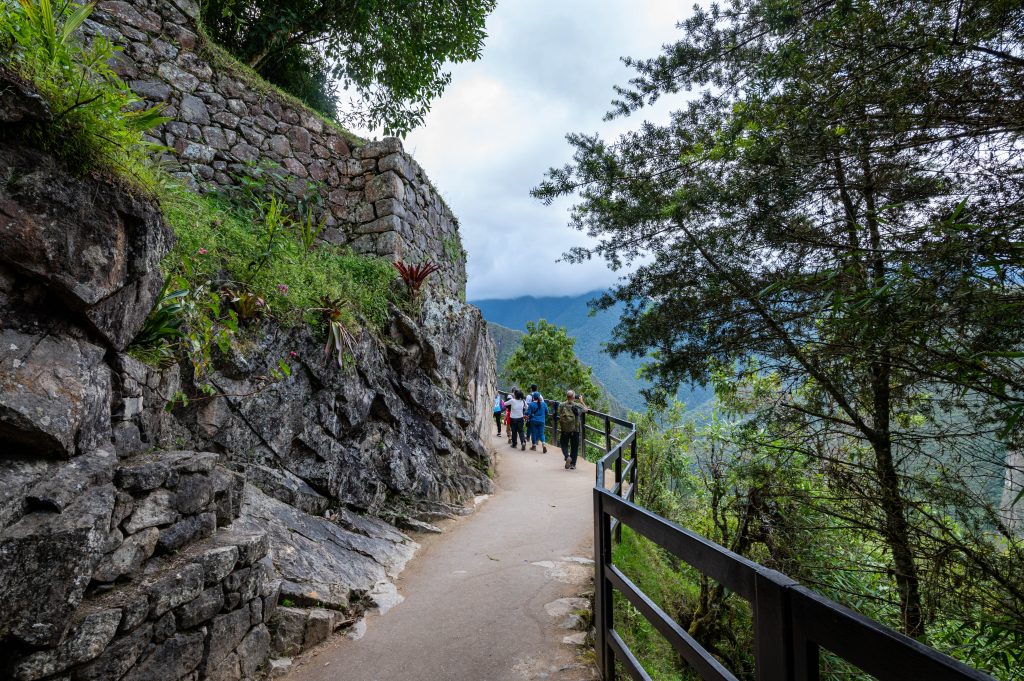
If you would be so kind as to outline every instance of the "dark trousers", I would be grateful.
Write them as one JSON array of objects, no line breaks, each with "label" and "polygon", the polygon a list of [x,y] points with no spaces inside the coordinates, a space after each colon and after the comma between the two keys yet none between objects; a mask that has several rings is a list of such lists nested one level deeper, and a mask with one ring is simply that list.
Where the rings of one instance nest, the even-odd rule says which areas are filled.
[{"label": "dark trousers", "polygon": [[503,412],[498,411],[493,414],[495,422],[497,426],[497,435],[501,435],[501,428],[503,417]]},{"label": "dark trousers", "polygon": [[560,433],[560,445],[564,458],[570,459],[570,465],[575,466],[577,461],[579,451],[580,439],[578,432],[574,432],[568,433],[564,431]]},{"label": "dark trousers", "polygon": [[515,447],[519,441],[525,446],[526,439],[523,431],[524,423],[524,418],[511,418],[510,427],[512,435],[512,446]]}]

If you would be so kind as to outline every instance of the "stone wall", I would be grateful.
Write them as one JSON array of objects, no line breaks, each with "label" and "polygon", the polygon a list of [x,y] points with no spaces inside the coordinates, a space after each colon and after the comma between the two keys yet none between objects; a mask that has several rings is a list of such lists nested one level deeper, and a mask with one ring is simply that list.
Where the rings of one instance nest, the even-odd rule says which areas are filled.
[{"label": "stone wall", "polygon": [[247,75],[206,44],[197,27],[198,5],[192,0],[102,0],[86,27],[124,47],[117,68],[133,90],[152,104],[163,103],[171,120],[152,139],[177,151],[175,159],[198,186],[235,184],[237,176],[251,171],[251,164],[267,162],[279,165],[295,178],[295,191],[302,193],[308,182],[315,182],[331,214],[323,238],[333,243],[349,244],[355,251],[418,264],[430,260],[443,267],[428,283],[446,295],[464,296],[466,272],[457,221],[421,169],[394,137],[364,144]]}]

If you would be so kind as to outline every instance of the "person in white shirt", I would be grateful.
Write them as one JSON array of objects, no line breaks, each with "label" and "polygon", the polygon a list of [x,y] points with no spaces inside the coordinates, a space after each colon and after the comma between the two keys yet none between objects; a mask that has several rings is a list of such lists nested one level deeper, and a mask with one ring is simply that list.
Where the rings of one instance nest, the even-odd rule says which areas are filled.
[{"label": "person in white shirt", "polygon": [[512,399],[506,403],[509,408],[511,439],[511,448],[516,448],[521,442],[522,451],[526,449],[526,440],[523,429],[526,404],[527,404],[523,393],[517,389]]}]

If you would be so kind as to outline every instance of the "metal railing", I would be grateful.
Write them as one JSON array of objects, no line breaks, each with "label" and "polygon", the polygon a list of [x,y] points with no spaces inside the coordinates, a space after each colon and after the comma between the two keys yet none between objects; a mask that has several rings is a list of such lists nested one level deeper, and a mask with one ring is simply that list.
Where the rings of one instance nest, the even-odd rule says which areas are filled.
[{"label": "metal railing", "polygon": [[[827,599],[778,572],[759,565],[641,507],[634,502],[637,485],[637,436],[635,424],[593,411],[582,419],[604,427],[588,426],[585,431],[604,435],[604,454],[597,463],[594,493],[595,543],[595,617],[597,660],[604,681],[616,679],[616,660],[631,677],[639,681],[651,679],[615,628],[613,595],[617,590],[659,631],[700,678],[735,681],[736,676],[703,647],[614,564],[612,550],[624,524],[749,603],[753,616],[755,669],[757,681],[818,681],[820,650],[824,649],[882,681],[992,681],[988,676],[914,640]],[[621,437],[613,436],[613,426],[618,426]]]}]

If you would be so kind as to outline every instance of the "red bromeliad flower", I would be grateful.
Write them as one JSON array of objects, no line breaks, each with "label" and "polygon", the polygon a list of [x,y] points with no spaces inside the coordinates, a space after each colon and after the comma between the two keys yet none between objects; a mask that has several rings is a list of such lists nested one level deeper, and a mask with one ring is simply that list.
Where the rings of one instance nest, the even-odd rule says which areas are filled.
[{"label": "red bromeliad flower", "polygon": [[418,265],[410,265],[397,260],[393,262],[409,292],[411,298],[415,298],[418,294],[420,289],[428,276],[433,273],[440,270],[440,266],[429,261]]}]

